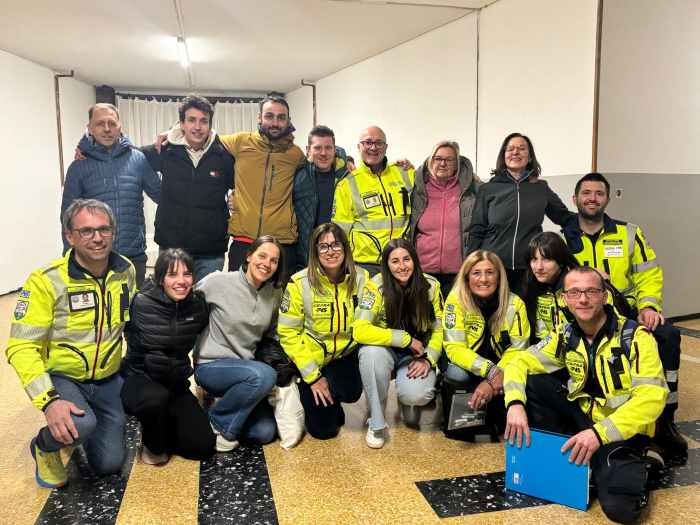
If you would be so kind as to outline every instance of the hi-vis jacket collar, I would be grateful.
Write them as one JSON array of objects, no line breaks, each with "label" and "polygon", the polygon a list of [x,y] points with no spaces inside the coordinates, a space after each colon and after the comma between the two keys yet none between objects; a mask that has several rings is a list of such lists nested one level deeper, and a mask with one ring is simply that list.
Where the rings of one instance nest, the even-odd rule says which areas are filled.
[{"label": "hi-vis jacket collar", "polygon": [[[579,213],[572,215],[569,221],[562,230],[564,233],[572,253],[578,253],[583,249],[583,245],[581,239],[584,234],[579,225]],[[621,221],[613,219],[606,214],[603,215],[603,227],[602,231],[606,233],[616,233],[618,224],[626,224]]]},{"label": "hi-vis jacket collar", "polygon": [[[86,269],[82,268],[76,260],[73,249],[70,249],[66,254],[68,261],[68,275],[73,279],[85,279],[87,275],[94,277]],[[129,263],[127,259],[112,250],[109,256],[107,268],[107,274],[110,270],[116,273],[124,272],[129,268]]]}]

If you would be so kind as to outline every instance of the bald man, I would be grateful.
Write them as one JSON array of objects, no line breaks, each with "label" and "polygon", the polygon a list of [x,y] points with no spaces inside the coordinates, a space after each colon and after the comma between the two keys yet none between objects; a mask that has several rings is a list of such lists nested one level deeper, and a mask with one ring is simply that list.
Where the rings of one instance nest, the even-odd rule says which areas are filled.
[{"label": "bald man", "polygon": [[358,145],[361,161],[356,170],[339,182],[336,188],[332,220],[348,233],[354,260],[374,275],[379,272],[382,250],[391,239],[402,237],[408,228],[410,215],[410,198],[414,181],[414,168],[402,168],[398,163],[389,163],[386,154],[388,145],[384,131],[376,126],[371,126],[360,132]]}]

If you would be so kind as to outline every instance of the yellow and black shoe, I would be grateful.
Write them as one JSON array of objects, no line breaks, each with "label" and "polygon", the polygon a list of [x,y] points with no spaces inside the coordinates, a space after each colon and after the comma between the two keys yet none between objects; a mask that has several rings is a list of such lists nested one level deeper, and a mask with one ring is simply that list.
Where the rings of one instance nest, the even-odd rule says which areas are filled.
[{"label": "yellow and black shoe", "polygon": [[67,472],[60,456],[60,451],[50,452],[43,451],[36,445],[36,438],[33,438],[30,444],[30,450],[36,464],[36,468],[35,477],[38,484],[43,487],[51,489],[63,487],[67,484]]}]

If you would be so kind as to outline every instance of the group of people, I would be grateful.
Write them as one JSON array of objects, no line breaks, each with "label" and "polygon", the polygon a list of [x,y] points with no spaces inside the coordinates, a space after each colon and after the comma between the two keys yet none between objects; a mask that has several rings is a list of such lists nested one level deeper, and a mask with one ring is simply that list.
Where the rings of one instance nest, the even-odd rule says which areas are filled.
[{"label": "group of people", "polygon": [[[646,474],[656,450],[665,461],[685,461],[688,447],[674,425],[681,335],[662,315],[662,271],[640,228],[605,215],[611,188],[604,176],[592,172],[577,182],[573,199],[579,213],[571,213],[543,179],[531,139],[516,132],[505,137],[490,181],[482,184],[454,141],[440,141],[417,170],[408,161],[388,162],[385,132],[373,125],[362,131],[357,145],[361,161],[352,172],[329,127],[317,126],[310,131],[306,155],[294,143],[288,105],[283,98],[269,97],[260,102],[259,131],[219,136],[211,128],[214,107],[203,97],[189,96],[181,103],[179,123],[144,150],[135,149],[121,133],[118,110],[107,103],[90,107],[88,129],[66,178],[62,208],[62,229],[67,249],[63,257],[32,273],[19,293],[6,354],[34,405],[45,413],[47,424],[30,443],[39,485],[52,488],[66,485],[67,477],[58,450],[81,444],[91,468],[102,474],[117,472],[123,463],[125,413],[135,416],[142,425],[143,462],[163,465],[173,453],[196,460],[236,449],[240,441],[267,444],[276,438],[275,415],[267,399],[273,388],[296,383],[307,433],[318,439],[335,438],[346,419],[341,403],[355,403],[364,392],[369,410],[366,444],[372,448],[383,448],[387,438],[385,408],[392,378],[405,424],[419,429],[421,410],[441,394],[446,421],[456,390],[468,391],[471,409],[485,411],[485,432],[519,442],[529,441],[529,426],[573,435],[565,446],[576,463],[590,462],[604,512],[618,522],[634,519],[646,503]],[[144,190],[158,205],[154,237],[160,248],[153,275],[145,280]],[[267,349],[279,350],[295,377],[255,357]],[[190,391],[190,376],[215,400],[206,409]],[[541,230],[545,215],[562,228],[564,236]],[[447,437],[469,439],[474,435],[445,428]],[[221,271],[228,244],[229,272]],[[128,345],[122,360],[122,334]]]}]

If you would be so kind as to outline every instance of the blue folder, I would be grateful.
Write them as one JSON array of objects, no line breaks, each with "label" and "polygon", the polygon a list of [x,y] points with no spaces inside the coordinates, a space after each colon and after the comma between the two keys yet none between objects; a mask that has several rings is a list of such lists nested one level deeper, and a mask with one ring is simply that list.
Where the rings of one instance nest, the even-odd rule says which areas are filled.
[{"label": "blue folder", "polygon": [[524,441],[521,449],[505,441],[506,471],[506,489],[585,511],[588,507],[589,491],[589,466],[569,463],[570,449],[565,453],[560,452],[562,446],[568,440],[569,436],[530,429],[531,441],[530,447],[526,447]]}]

